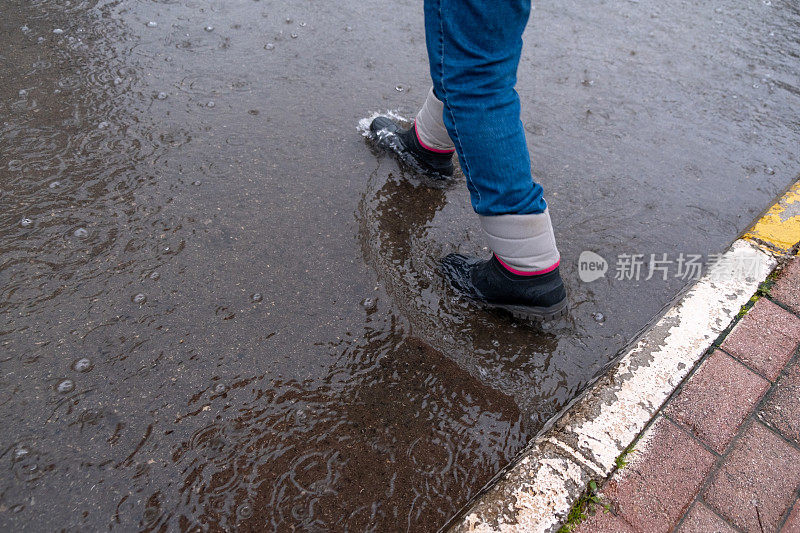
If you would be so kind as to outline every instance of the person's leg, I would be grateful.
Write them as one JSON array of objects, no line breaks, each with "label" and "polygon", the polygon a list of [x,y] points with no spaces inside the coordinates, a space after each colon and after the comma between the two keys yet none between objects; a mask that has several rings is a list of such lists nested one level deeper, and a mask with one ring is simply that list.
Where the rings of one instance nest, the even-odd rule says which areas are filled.
[{"label": "person's leg", "polygon": [[455,150],[453,142],[443,121],[443,104],[435,95],[433,87],[431,87],[424,103],[417,114],[414,123],[414,130],[418,140],[423,147],[427,149],[435,152],[452,154]]},{"label": "person's leg", "polygon": [[564,289],[557,268],[560,259],[541,186],[533,181],[525,134],[520,118],[520,100],[514,88],[522,46],[522,36],[530,11],[530,0],[505,0],[501,2],[485,2],[481,0],[425,0],[426,41],[435,96],[443,103],[443,122],[455,146],[470,193],[473,207],[479,216],[494,255],[490,261],[479,262],[459,255],[445,259],[446,272],[457,287],[484,301],[551,309],[566,305]]}]

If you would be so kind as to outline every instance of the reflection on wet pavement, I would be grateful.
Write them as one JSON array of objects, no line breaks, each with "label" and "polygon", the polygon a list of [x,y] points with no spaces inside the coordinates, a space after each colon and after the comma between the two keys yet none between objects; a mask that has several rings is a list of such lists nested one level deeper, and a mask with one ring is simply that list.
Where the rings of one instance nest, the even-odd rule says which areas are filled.
[{"label": "reflection on wet pavement", "polygon": [[579,283],[573,262],[583,249],[605,255],[720,251],[794,175],[798,137],[798,9],[789,3],[681,7],[622,1],[590,7],[573,2],[537,4],[520,73],[523,119],[557,227],[573,311],[571,318],[534,328],[471,307],[450,290],[439,273],[437,259],[452,251],[487,254],[461,180],[429,188],[365,143],[353,129],[358,119],[379,108],[412,113],[428,89],[420,5],[354,2],[301,5],[288,1],[150,0],[7,0],[0,5],[0,267],[0,530],[185,530],[430,531],[444,524],[680,290],[686,280],[616,281],[611,274],[591,284]]}]

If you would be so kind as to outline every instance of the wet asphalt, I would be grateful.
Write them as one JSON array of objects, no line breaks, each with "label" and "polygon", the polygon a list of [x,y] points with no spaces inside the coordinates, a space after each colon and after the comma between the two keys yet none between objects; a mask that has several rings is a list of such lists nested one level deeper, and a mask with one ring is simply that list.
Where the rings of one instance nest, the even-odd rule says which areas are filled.
[{"label": "wet asphalt", "polygon": [[[385,2],[1,0],[0,19],[0,530],[434,531],[458,510],[690,282],[671,270],[647,279],[651,257],[718,254],[797,176],[800,134],[800,6],[796,1],[545,1],[534,6],[517,83],[536,179],[543,183],[556,229],[572,311],[569,319],[534,327],[471,307],[445,284],[436,261],[450,251],[488,255],[462,179],[432,188],[376,150],[355,129],[360,119],[381,110],[412,116],[429,88],[420,2]],[[587,284],[578,278],[577,258],[590,249],[610,262],[606,276]],[[620,254],[643,254],[641,279],[614,279]]]}]

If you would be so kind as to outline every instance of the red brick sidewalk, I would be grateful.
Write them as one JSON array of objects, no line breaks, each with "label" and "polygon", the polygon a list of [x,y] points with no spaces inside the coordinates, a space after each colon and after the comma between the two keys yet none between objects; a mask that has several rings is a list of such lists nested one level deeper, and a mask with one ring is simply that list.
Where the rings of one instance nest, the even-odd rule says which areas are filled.
[{"label": "red brick sidewalk", "polygon": [[719,348],[711,353],[673,395],[628,456],[629,464],[615,473],[599,490],[602,500],[611,510],[604,513],[601,507],[575,530],[582,532],[656,532],[661,531],[700,532],[800,532],[800,363],[800,258],[796,258],[784,271],[766,298],[761,298],[725,339]]}]

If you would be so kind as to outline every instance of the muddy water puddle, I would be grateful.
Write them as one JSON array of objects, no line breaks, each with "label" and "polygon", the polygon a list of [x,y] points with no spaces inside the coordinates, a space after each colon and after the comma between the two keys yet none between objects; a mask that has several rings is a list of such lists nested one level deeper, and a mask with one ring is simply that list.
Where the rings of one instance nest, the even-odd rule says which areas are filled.
[{"label": "muddy water puddle", "polygon": [[[446,522],[688,282],[684,279],[615,280],[613,260],[620,253],[707,253],[721,250],[797,173],[798,18],[790,3],[681,7],[630,2],[537,4],[520,73],[523,119],[555,222],[573,311],[569,319],[535,328],[471,307],[449,289],[438,271],[437,259],[452,251],[487,254],[462,180],[430,188],[365,143],[354,126],[374,110],[395,109],[409,117],[428,89],[420,4],[345,2],[310,4],[274,1],[125,1],[36,0],[0,2],[0,232],[0,526],[5,530],[178,530],[433,531]],[[583,250],[593,250],[612,262],[608,276],[589,284],[579,281],[574,263]]]}]

